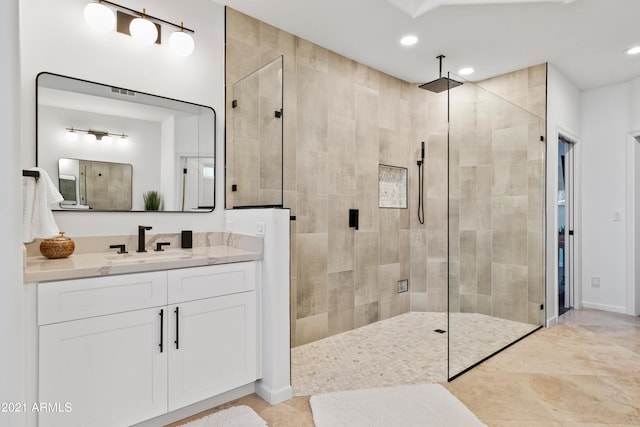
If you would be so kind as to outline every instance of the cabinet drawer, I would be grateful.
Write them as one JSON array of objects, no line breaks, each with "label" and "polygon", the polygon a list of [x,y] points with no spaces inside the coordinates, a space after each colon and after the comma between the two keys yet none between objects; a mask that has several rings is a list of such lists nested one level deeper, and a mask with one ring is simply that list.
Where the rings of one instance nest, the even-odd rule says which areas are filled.
[{"label": "cabinet drawer", "polygon": [[155,272],[82,279],[43,283],[38,284],[38,325],[42,325],[59,322],[135,310],[158,306],[167,304],[167,271]]},{"label": "cabinet drawer", "polygon": [[170,304],[205,298],[213,297],[255,290],[256,284],[256,267],[255,262],[238,263],[219,265],[197,268],[172,270],[168,271],[168,298]]}]

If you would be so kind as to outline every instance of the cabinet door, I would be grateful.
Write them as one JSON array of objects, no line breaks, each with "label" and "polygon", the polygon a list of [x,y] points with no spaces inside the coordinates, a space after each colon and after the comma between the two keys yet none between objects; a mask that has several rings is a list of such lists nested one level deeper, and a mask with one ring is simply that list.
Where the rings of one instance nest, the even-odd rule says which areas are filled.
[{"label": "cabinet door", "polygon": [[173,410],[219,394],[252,382],[256,380],[256,309],[255,292],[245,292],[236,294],[188,302],[169,306],[170,317],[169,330],[170,350],[168,355],[169,361],[169,410]]},{"label": "cabinet door", "polygon": [[[56,403],[63,408],[66,402],[70,404],[70,411],[44,411],[39,413],[39,426],[89,427],[106,426],[126,426],[165,413],[167,408],[167,327],[167,306],[47,325],[39,328],[39,402]],[[160,344],[162,340],[164,347],[161,352]]]}]

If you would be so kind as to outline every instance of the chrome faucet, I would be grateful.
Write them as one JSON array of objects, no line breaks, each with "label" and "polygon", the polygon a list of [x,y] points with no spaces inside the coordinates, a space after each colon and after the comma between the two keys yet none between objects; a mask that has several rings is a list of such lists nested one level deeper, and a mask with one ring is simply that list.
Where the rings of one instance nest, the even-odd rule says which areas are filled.
[{"label": "chrome faucet", "polygon": [[153,228],[150,226],[145,226],[139,225],[138,228],[138,247],[137,252],[147,252],[145,248],[145,230],[150,230]]}]

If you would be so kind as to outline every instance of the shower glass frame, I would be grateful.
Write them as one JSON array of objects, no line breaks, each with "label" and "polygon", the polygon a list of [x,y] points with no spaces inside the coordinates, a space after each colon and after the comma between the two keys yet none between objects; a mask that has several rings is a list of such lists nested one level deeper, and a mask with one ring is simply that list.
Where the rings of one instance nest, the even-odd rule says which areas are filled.
[{"label": "shower glass frame", "polygon": [[450,381],[502,350],[541,328],[544,322],[545,280],[545,252],[544,248],[545,222],[545,120],[498,96],[449,72],[448,78],[464,83],[447,89],[448,149],[448,245],[447,376]]}]

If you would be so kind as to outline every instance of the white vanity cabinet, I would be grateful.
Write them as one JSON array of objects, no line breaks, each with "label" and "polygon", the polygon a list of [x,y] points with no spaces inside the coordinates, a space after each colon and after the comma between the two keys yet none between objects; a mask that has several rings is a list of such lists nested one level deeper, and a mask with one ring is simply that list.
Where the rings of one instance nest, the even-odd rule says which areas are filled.
[{"label": "white vanity cabinet", "polygon": [[168,393],[169,411],[174,410],[254,381],[257,377],[257,326],[256,321],[255,262],[169,271],[169,345],[168,362],[169,370]]},{"label": "white vanity cabinet", "polygon": [[232,264],[44,283],[38,284],[38,402],[57,403],[57,411],[43,411],[38,414],[38,426],[88,427],[129,425],[149,419],[255,381],[257,372],[256,267],[255,261]]}]

